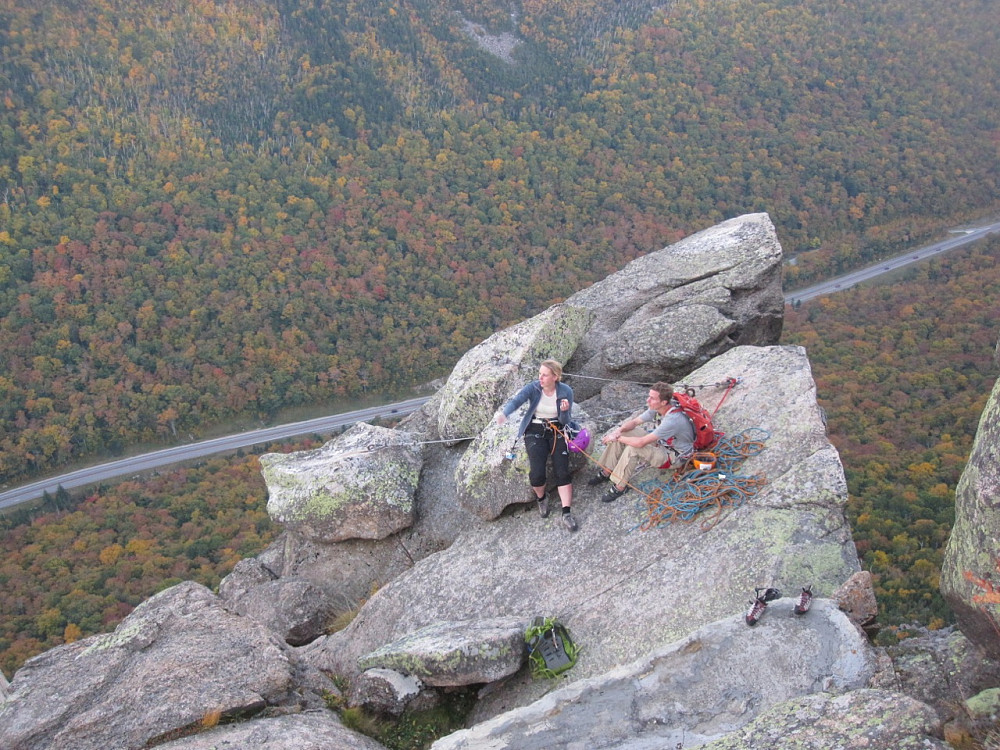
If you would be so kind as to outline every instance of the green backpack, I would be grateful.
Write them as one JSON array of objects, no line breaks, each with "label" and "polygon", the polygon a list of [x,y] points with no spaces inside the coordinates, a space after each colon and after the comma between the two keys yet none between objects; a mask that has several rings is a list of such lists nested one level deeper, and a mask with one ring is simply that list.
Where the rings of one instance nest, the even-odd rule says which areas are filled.
[{"label": "green backpack", "polygon": [[552,618],[536,617],[524,633],[528,649],[528,656],[531,667],[532,676],[536,678],[554,678],[573,667],[577,660],[579,649],[573,642],[565,626]]}]

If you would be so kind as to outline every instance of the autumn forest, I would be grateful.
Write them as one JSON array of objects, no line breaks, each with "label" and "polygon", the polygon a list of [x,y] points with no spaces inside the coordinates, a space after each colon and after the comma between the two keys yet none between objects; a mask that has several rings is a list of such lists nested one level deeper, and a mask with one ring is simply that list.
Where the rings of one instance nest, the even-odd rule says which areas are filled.
[{"label": "autumn forest", "polygon": [[[786,290],[885,256],[962,221],[1000,211],[1000,36],[992,4],[981,0],[809,2],[680,0],[666,8],[645,0],[523,0],[517,3],[284,0],[274,3],[1,0],[0,28],[0,484],[15,484],[69,464],[116,455],[139,443],[167,445],[238,419],[271,420],[283,410],[406,388],[442,375],[473,344],[620,268],[627,261],[733,215],[767,210],[788,256]],[[888,623],[944,624],[950,618],[934,587],[956,482],[996,371],[990,365],[998,316],[997,243],[993,240],[921,267],[896,283],[846,292],[787,312],[785,341],[807,346],[833,439],[849,472],[852,523],[865,566],[875,572]],[[243,456],[102,489],[83,499],[53,498],[45,513],[5,518],[0,529],[0,667],[8,675],[32,653],[112,626],[153,591],[187,577],[214,586],[237,559],[255,553],[273,537],[254,456]],[[482,42],[503,32],[519,35],[509,61],[490,54]]]}]

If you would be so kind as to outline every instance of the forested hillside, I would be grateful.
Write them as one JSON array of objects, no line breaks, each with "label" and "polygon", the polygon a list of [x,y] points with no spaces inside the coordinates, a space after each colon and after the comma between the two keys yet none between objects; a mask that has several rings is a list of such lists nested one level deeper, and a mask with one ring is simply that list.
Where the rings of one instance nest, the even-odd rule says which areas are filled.
[{"label": "forested hillside", "polygon": [[182,581],[195,581],[214,588],[239,560],[260,553],[274,537],[276,530],[265,511],[267,494],[256,456],[215,458],[198,467],[179,468],[139,480],[128,480],[92,491],[80,501],[64,503],[63,510],[37,515],[32,523],[14,523],[20,518],[0,517],[3,554],[0,561],[0,668],[8,677],[28,658],[56,645],[113,629],[134,607],[158,591]]},{"label": "forested hillside", "polygon": [[[878,255],[940,226],[996,206],[1000,51],[994,6],[981,0],[804,2],[682,0],[661,11],[644,2],[394,2],[338,3],[304,0],[262,3],[6,0],[0,6],[0,426],[0,481],[18,481],[76,459],[123,449],[138,441],[168,441],[237,416],[269,417],[282,408],[408,385],[443,374],[463,351],[499,327],[522,319],[641,255],[733,214],[769,211],[786,251],[799,257],[788,284]],[[509,63],[487,52],[480,43],[502,33],[518,35]]]},{"label": "forested hillside", "polygon": [[[849,517],[864,567],[873,572],[887,639],[895,625],[914,623],[940,627],[952,619],[937,589],[940,563],[953,518],[955,486],[965,464],[981,412],[1000,370],[992,360],[1000,316],[1000,237],[906,270],[900,279],[852,289],[787,309],[783,342],[807,346],[821,404],[827,410],[830,436],[840,452],[850,485]],[[266,516],[266,488],[255,456],[212,459],[199,468],[178,468],[141,481],[131,480],[93,492],[82,503],[36,516],[31,524],[0,516],[0,544],[5,551],[0,568],[0,667],[9,676],[29,656],[84,635],[107,631],[148,596],[180,580],[196,580],[213,588],[238,560],[262,550],[277,531]],[[282,450],[306,449],[316,444],[305,442]]]},{"label": "forested hillside", "polygon": [[882,624],[920,623],[937,628],[954,619],[938,590],[943,553],[954,518],[954,491],[969,454],[982,412],[1000,372],[995,355],[1000,329],[1000,238],[994,236],[968,250],[961,250],[909,269],[900,283],[880,280],[877,284],[849,289],[802,305],[797,312],[787,308],[783,341],[806,346],[817,384],[818,400],[828,413],[828,434],[842,456],[850,494],[848,516],[863,566],[874,574]]},{"label": "forested hillside", "polygon": [[[446,372],[461,354],[499,327],[523,319],[643,254],[727,217],[767,210],[790,257],[786,289],[885,254],[945,226],[998,208],[1000,44],[994,4],[980,1],[717,2],[681,0],[660,11],[644,0],[467,2],[262,3],[0,0],[0,485],[141,442],[171,442],[236,418],[267,419],[280,410],[419,383]],[[884,623],[945,621],[935,582],[957,478],[995,371],[988,363],[998,317],[997,244],[936,261],[900,287],[851,290],[789,314],[785,341],[806,345],[850,481],[852,522],[866,566],[876,572]],[[271,540],[262,480],[253,457],[218,461],[93,493],[82,503],[0,530],[0,665],[8,676],[28,656],[82,634],[108,630],[140,600],[183,577],[214,585],[235,562]],[[507,62],[482,48],[501,34],[518,35]]]}]

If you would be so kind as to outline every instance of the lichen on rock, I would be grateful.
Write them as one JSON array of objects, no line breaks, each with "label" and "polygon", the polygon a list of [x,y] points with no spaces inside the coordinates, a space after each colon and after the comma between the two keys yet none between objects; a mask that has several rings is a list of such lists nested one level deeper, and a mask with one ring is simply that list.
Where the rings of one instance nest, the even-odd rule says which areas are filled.
[{"label": "lichen on rock", "polygon": [[945,552],[942,566],[940,588],[945,599],[955,612],[959,626],[970,639],[980,645],[993,659],[1000,659],[1000,638],[997,633],[1000,620],[1000,584],[995,583],[1000,572],[1000,553],[996,541],[1000,536],[1000,381],[997,381],[982,414],[969,459],[956,488],[955,497],[955,519]]},{"label": "lichen on rock", "polygon": [[273,520],[313,541],[336,542],[354,538],[381,539],[411,525],[414,518],[414,498],[422,463],[419,443],[407,433],[360,423],[336,439],[315,450],[286,454],[264,454],[260,459],[262,471],[269,490],[268,511]]},{"label": "lichen on rock", "polygon": [[528,320],[498,332],[465,354],[459,361],[443,387],[434,398],[438,416],[438,430],[442,439],[457,441],[478,435],[485,427],[499,406],[521,386],[537,376],[537,367],[542,360],[551,359],[564,363],[576,349],[593,317],[588,310],[568,305],[556,305]]},{"label": "lichen on rock", "polygon": [[524,637],[525,623],[522,618],[508,617],[489,619],[433,623],[359,658],[358,667],[363,670],[375,668],[390,669],[418,678],[427,685],[447,687],[493,682],[513,674],[524,664],[526,657]]}]

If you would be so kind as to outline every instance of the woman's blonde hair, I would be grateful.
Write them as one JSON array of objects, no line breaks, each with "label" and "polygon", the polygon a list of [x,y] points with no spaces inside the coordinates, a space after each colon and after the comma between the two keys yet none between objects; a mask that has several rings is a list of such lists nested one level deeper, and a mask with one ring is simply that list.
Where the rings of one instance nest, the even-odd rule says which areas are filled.
[{"label": "woman's blonde hair", "polygon": [[561,381],[563,373],[562,365],[557,361],[550,359],[540,362],[540,367],[543,366],[547,367],[555,376],[557,381]]}]

